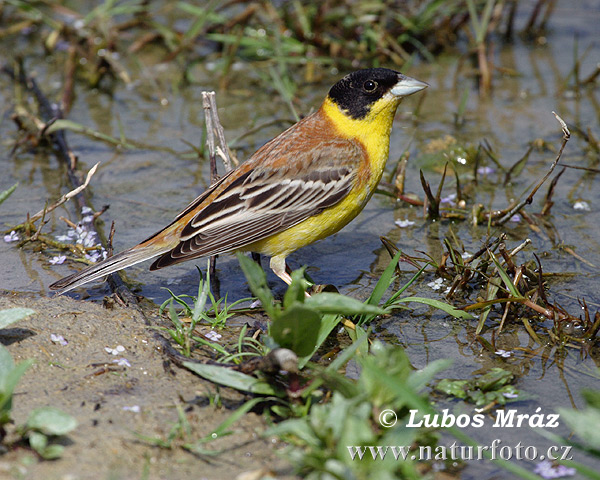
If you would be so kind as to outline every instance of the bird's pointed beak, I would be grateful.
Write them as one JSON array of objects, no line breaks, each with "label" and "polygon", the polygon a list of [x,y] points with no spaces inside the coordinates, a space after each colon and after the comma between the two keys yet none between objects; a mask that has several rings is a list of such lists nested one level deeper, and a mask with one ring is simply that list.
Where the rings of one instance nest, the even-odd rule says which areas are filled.
[{"label": "bird's pointed beak", "polygon": [[404,75],[399,74],[399,78],[398,82],[394,85],[390,91],[393,95],[400,98],[411,95],[420,91],[430,86],[426,83]]}]

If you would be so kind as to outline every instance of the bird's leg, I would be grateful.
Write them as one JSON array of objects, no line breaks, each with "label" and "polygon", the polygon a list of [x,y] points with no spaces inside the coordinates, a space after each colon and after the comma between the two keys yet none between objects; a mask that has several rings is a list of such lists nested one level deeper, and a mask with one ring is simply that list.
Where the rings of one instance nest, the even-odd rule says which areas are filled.
[{"label": "bird's leg", "polygon": [[[289,285],[292,283],[292,279],[289,273],[287,272],[286,267],[285,257],[281,256],[273,256],[270,261],[270,267],[275,274],[287,284]],[[310,299],[310,294],[305,291],[305,296]]]},{"label": "bird's leg", "polygon": [[270,267],[273,272],[288,285],[292,284],[292,279],[290,275],[286,272],[286,264],[284,256],[275,256],[270,259]]}]

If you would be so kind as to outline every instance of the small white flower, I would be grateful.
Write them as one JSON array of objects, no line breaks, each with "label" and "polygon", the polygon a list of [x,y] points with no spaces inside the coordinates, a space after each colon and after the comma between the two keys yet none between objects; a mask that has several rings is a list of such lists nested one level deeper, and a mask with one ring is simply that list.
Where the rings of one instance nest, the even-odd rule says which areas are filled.
[{"label": "small white flower", "polygon": [[221,336],[223,335],[219,334],[213,330],[212,330],[206,334],[205,333],[205,337],[212,341],[218,342],[217,341],[223,337]]},{"label": "small white flower", "polygon": [[86,206],[83,206],[81,210],[81,214],[85,216],[86,215],[93,213],[93,211],[90,207]]},{"label": "small white flower", "polygon": [[470,253],[465,251],[461,255],[462,259],[467,259],[471,257],[473,255],[471,254]]},{"label": "small white flower", "polygon": [[590,211],[591,209],[589,203],[585,201],[578,201],[574,203],[573,207],[575,210]]},{"label": "small white flower", "polygon": [[114,349],[109,347],[105,347],[105,351],[110,354],[115,355],[115,356],[120,354],[124,352],[125,351],[125,347],[121,345],[119,345],[114,348]]},{"label": "small white flower", "polygon": [[51,259],[49,261],[50,264],[55,265],[63,264],[64,263],[66,259],[66,255],[62,255],[58,256],[55,256]]},{"label": "small white flower", "polygon": [[19,239],[19,237],[17,233],[13,230],[8,234],[4,236],[4,240],[7,244],[8,243],[20,240]]},{"label": "small white flower", "polygon": [[403,228],[414,225],[416,223],[413,221],[411,221],[407,219],[403,220],[399,220],[395,221],[395,223],[398,227]]},{"label": "small white flower", "polygon": [[135,413],[140,413],[141,409],[139,405],[134,405],[132,406],[125,406],[121,409],[124,411],[129,411]]},{"label": "small white flower", "polygon": [[443,286],[443,279],[441,278],[439,278],[427,284],[427,286],[428,286],[434,290],[438,290],[442,288]]},{"label": "small white flower", "polygon": [[502,394],[505,398],[514,399],[514,398],[518,398],[518,394],[506,392]]},{"label": "small white flower", "polygon": [[68,343],[64,338],[62,335],[52,333],[50,336],[50,340],[54,343],[57,343],[63,346],[66,346]]},{"label": "small white flower", "polygon": [[496,351],[495,354],[500,356],[503,358],[507,358],[511,357],[512,353],[512,352],[501,349],[500,349]]}]

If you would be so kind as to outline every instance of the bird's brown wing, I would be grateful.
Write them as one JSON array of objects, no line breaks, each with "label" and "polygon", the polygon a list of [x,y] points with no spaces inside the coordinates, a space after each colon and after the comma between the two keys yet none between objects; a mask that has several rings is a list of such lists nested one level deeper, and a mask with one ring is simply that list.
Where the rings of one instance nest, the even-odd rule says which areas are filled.
[{"label": "bird's brown wing", "polygon": [[347,195],[354,184],[364,152],[360,145],[344,139],[331,138],[319,142],[310,149],[296,148],[294,142],[286,141],[287,152],[282,152],[276,142],[261,152],[261,163],[252,166],[232,181],[219,181],[219,192],[216,196],[208,195],[199,202],[193,202],[186,210],[188,214],[195,208],[199,210],[188,222],[180,233],[180,244],[157,259],[150,268],[154,270],[193,258],[221,253],[238,249],[285,230],[336,204]]}]

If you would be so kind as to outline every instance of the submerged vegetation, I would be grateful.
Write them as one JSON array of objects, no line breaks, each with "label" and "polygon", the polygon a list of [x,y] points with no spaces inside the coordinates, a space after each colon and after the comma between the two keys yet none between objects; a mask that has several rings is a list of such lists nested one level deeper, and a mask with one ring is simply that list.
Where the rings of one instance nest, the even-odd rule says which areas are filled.
[{"label": "submerged vegetation", "polygon": [[[230,302],[213,287],[217,271],[212,261],[195,297],[169,290],[171,298],[156,310],[162,321],[148,323],[170,360],[219,386],[243,393],[244,403],[211,434],[193,439],[186,410],[177,405],[177,421],[165,437],[138,431],[141,440],[161,448],[181,447],[201,457],[220,454],[209,447],[212,440],[232,433],[232,425],[249,411],[260,412],[271,426],[264,432],[288,443],[288,456],[300,475],[310,478],[392,478],[434,478],[441,469],[447,478],[458,478],[464,465],[447,458],[433,462],[377,460],[372,451],[359,463],[347,446],[405,445],[415,449],[442,446],[447,435],[467,446],[477,444],[458,428],[387,428],[381,413],[392,409],[400,426],[407,424],[411,409],[434,416],[444,404],[467,410],[474,405],[489,415],[506,404],[530,400],[533,394],[518,387],[519,365],[493,366],[462,379],[449,370],[451,362],[440,360],[416,370],[398,340],[385,337],[379,327],[415,307],[465,325],[469,339],[467,347],[500,359],[515,355],[501,341],[507,331],[527,337],[527,347],[517,347],[525,362],[537,357],[545,369],[555,361],[561,372],[569,354],[598,361],[600,315],[597,304],[578,297],[576,307],[565,308],[551,295],[556,272],[546,271],[543,255],[515,225],[547,236],[556,248],[584,265],[596,267],[556,236],[550,217],[561,177],[569,166],[562,157],[571,134],[582,142],[586,174],[596,175],[600,145],[594,128],[568,124],[558,115],[557,135],[550,141],[532,138],[521,157],[508,166],[485,138],[465,142],[449,135],[433,139],[417,155],[422,193],[409,192],[406,186],[408,151],[392,166],[378,193],[398,204],[422,208],[424,223],[446,225],[442,251],[405,254],[391,239],[381,237],[388,256],[373,288],[360,299],[338,293],[334,287],[313,285],[304,268],[292,272],[293,281],[281,298],[273,294],[259,265],[243,255],[237,256],[253,297]],[[32,73],[36,66],[18,49],[2,68],[14,87],[12,156],[29,151],[53,151],[63,164],[70,183],[70,192],[41,206],[37,214],[24,216],[22,224],[6,226],[5,241],[62,260],[90,263],[112,250],[113,227],[106,236],[96,221],[108,207],[94,213],[85,194],[97,166],[83,174],[66,135],[84,135],[119,151],[145,148],[212,161],[211,174],[216,175],[215,158],[235,157],[235,141],[227,143],[215,109],[206,137],[209,143],[181,152],[135,142],[118,120],[119,133],[114,136],[68,119],[79,92],[96,90],[110,96],[118,86],[148,82],[153,96],[167,103],[164,91],[202,84],[208,71],[223,94],[234,89],[242,63],[254,66],[245,79],[279,96],[297,119],[299,85],[317,83],[332,71],[382,65],[408,66],[417,61],[433,62],[442,53],[458,57],[456,76],[472,80],[481,99],[491,95],[498,75],[517,75],[494,64],[491,43],[512,41],[517,35],[533,45],[544,44],[556,1],[538,0],[518,31],[515,20],[523,2],[515,0],[453,0],[281,2],[260,1],[148,2],[140,0],[95,2],[84,12],[77,2],[6,0],[0,7],[0,38],[10,38],[23,49],[35,46],[37,58],[46,57],[60,80],[52,90]],[[38,411],[26,425],[13,429],[16,440],[6,441],[4,426],[9,423],[13,389],[29,363],[16,364],[0,344],[0,400],[0,438],[9,449],[27,440],[43,459],[59,457],[63,447],[50,441],[74,428],[73,420],[51,410],[49,428]],[[506,188],[528,167],[536,151],[553,157],[543,175],[497,208],[481,203],[477,193],[492,171]],[[561,414],[583,440],[552,438],[598,460],[598,434],[588,428],[599,421],[598,389],[583,393],[588,406],[580,412],[562,409]],[[59,238],[44,231],[54,210],[71,198],[77,202],[78,223],[67,221],[71,234]],[[597,84],[599,69],[583,77],[578,66],[582,58],[576,50],[573,68],[564,85],[573,90]],[[469,87],[460,90],[454,121],[457,132],[466,124]],[[472,227],[480,237],[479,250],[469,253],[459,231],[462,226]],[[111,290],[126,302],[136,301],[119,276],[111,275]],[[540,478],[521,466],[496,458],[501,467],[522,478]],[[577,462],[559,462],[594,479],[598,474]],[[0,193],[0,205],[18,189],[27,187],[14,184]],[[163,77],[159,65],[176,65]],[[546,467],[556,475],[558,462]],[[210,403],[219,404],[218,392]]]}]

